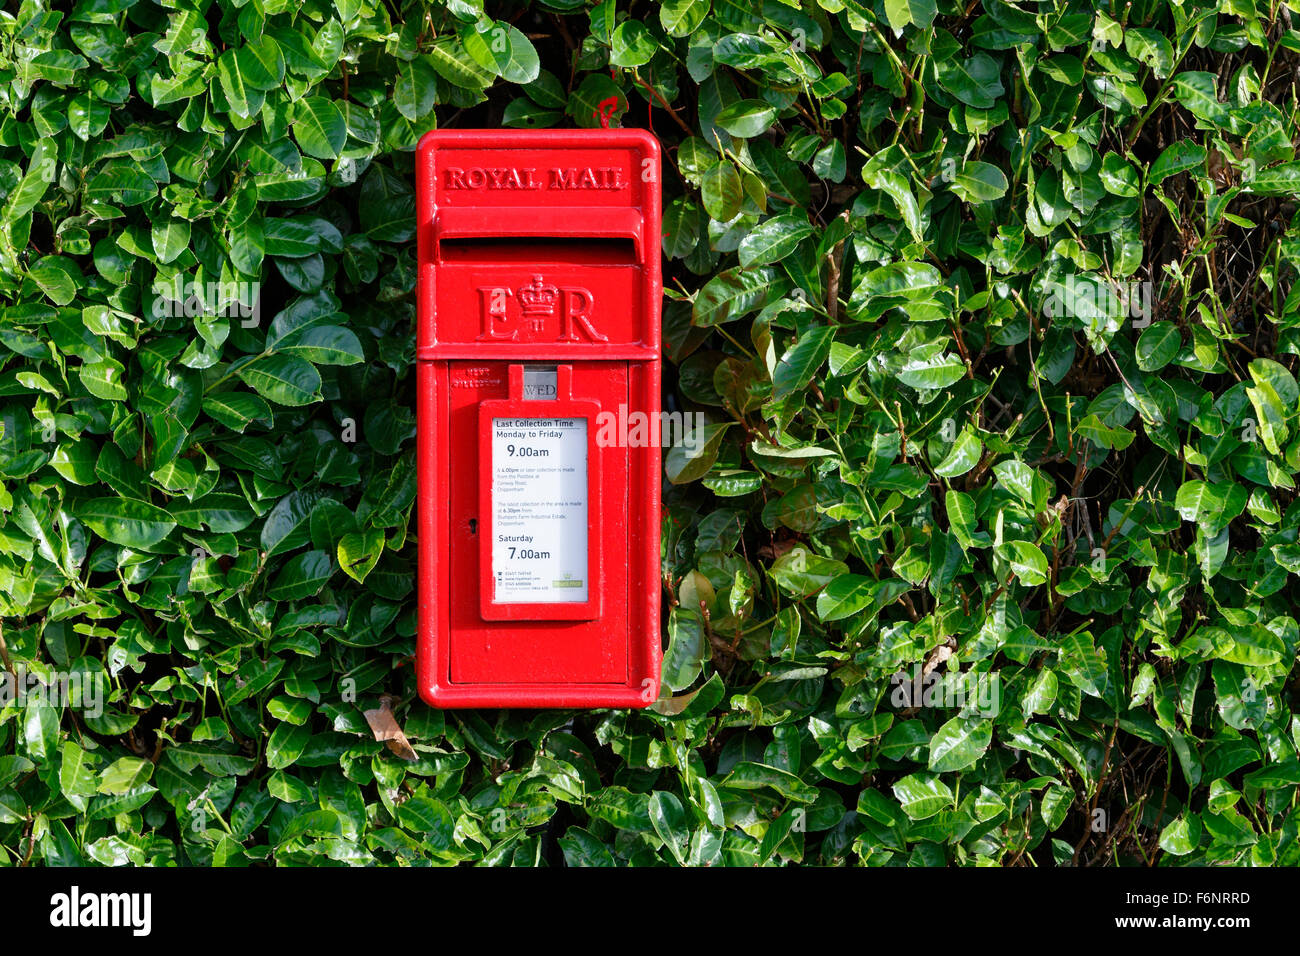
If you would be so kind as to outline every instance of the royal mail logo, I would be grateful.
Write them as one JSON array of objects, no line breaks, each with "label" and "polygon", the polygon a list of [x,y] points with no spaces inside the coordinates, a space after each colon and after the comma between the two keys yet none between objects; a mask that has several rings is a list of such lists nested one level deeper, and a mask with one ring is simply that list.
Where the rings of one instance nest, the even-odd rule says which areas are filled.
[{"label": "royal mail logo", "polygon": [[584,167],[557,167],[541,170],[531,167],[445,167],[443,179],[444,188],[451,190],[620,190],[628,187],[629,179],[621,167]]},{"label": "royal mail logo", "polygon": [[608,342],[608,337],[598,331],[593,322],[594,297],[588,289],[575,286],[562,286],[549,282],[543,275],[534,274],[531,281],[514,289],[496,286],[479,287],[481,328],[478,341],[502,342],[539,339],[551,332],[555,333],[555,341],[574,342]]}]

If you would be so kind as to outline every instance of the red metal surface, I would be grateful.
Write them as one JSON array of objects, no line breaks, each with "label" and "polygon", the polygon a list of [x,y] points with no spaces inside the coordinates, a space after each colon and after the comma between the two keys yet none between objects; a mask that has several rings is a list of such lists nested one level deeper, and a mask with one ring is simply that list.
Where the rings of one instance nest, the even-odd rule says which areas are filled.
[{"label": "red metal surface", "polygon": [[[661,456],[659,446],[598,443],[598,416],[660,413],[660,159],[654,136],[638,130],[592,131],[435,131],[423,137],[417,152],[417,218],[419,281],[417,348],[419,494],[418,521],[420,622],[417,662],[420,693],[438,707],[645,707],[658,697],[660,671],[659,555]],[[527,604],[496,600],[492,565],[492,420],[572,419],[587,418],[587,600]],[[528,366],[554,366],[559,395],[552,399],[527,398],[520,386]]]}]

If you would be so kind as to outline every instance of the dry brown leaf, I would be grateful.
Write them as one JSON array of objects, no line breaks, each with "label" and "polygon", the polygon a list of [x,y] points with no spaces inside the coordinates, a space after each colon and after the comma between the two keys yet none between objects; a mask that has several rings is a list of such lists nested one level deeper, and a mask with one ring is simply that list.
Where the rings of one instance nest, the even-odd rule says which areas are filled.
[{"label": "dry brown leaf", "polygon": [[365,711],[364,715],[374,734],[376,740],[383,741],[392,752],[403,759],[414,762],[418,757],[405,734],[395,718],[392,709],[395,698],[387,694],[380,697],[380,708]]}]

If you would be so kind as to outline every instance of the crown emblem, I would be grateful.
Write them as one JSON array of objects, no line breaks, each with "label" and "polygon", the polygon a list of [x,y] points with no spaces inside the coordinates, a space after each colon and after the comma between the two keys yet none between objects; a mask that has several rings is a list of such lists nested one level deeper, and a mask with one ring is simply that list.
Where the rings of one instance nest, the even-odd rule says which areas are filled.
[{"label": "crown emblem", "polygon": [[531,320],[534,330],[541,330],[542,320],[555,314],[555,307],[559,290],[554,286],[546,284],[541,275],[535,275],[531,284],[523,286],[518,290],[517,296],[523,317]]}]

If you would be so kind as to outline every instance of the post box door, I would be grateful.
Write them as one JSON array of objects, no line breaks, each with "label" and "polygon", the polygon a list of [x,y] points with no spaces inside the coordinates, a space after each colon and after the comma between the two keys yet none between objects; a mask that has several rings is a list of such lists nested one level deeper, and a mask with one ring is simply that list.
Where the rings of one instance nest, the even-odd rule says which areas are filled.
[{"label": "post box door", "polygon": [[[601,446],[597,440],[602,411],[615,416],[629,401],[629,370],[626,362],[532,363],[459,361],[450,363],[447,413],[452,461],[450,493],[449,594],[453,595],[450,623],[450,678],[453,683],[623,683],[628,680],[627,639],[630,577],[620,549],[605,561],[606,539],[612,534],[623,540],[628,523],[629,478],[626,448]],[[569,376],[568,397],[510,399],[511,368]],[[549,488],[562,468],[581,473],[563,486],[566,508],[559,508]],[[582,422],[580,444],[574,437],[575,427],[529,429],[500,422]],[[539,443],[511,436],[546,433]],[[581,580],[581,594],[567,583]],[[523,448],[532,448],[538,455],[519,454]],[[581,530],[572,527],[581,516]]]}]

